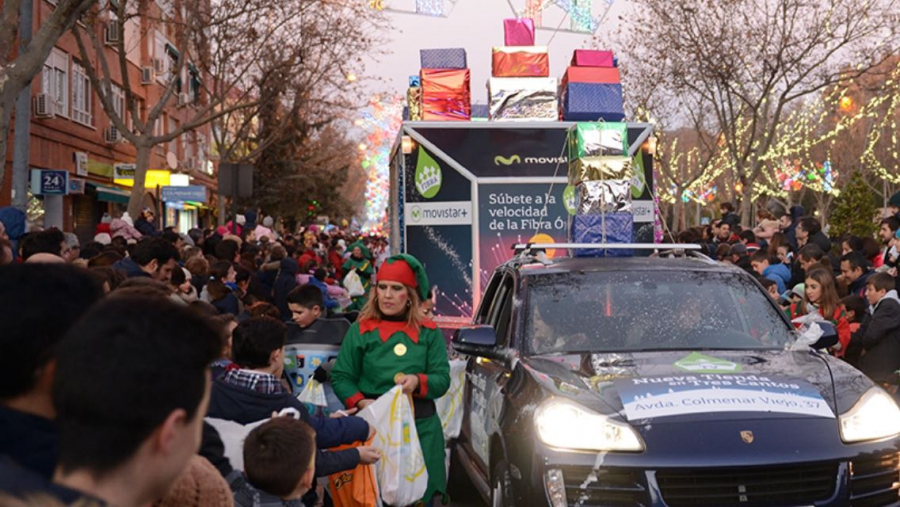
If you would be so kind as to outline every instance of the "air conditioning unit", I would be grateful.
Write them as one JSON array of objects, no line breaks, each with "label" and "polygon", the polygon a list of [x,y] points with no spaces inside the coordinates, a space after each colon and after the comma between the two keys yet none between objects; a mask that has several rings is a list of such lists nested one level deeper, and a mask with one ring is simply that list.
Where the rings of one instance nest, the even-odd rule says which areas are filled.
[{"label": "air conditioning unit", "polygon": [[149,85],[154,83],[155,77],[154,68],[150,66],[145,66],[147,67],[142,67],[141,82],[144,85]]},{"label": "air conditioning unit", "polygon": [[121,35],[120,26],[118,22],[111,22],[106,25],[104,32],[104,43],[109,46],[113,46],[117,44],[121,41]]},{"label": "air conditioning unit", "polygon": [[157,75],[161,75],[164,73],[165,69],[164,62],[162,59],[158,58],[153,58],[152,61],[153,67]]},{"label": "air conditioning unit", "polygon": [[55,100],[48,94],[42,93],[35,96],[33,100],[33,113],[36,118],[53,118],[55,115]]},{"label": "air conditioning unit", "polygon": [[192,102],[192,98],[190,94],[188,93],[180,93],[179,95],[178,93],[177,104],[179,106],[184,106],[188,105]]},{"label": "air conditioning unit", "polygon": [[124,138],[118,128],[114,126],[110,126],[105,132],[105,141],[110,144],[117,144],[123,142]]}]

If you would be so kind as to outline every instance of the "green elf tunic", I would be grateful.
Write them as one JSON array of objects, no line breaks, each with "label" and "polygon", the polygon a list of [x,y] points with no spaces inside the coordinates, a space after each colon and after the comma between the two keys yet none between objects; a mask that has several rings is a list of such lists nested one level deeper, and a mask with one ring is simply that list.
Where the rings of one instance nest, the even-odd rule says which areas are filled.
[{"label": "green elf tunic", "polygon": [[[406,323],[389,320],[365,320],[353,324],[346,335],[331,375],[332,386],[336,394],[351,409],[364,398],[373,399],[387,392],[396,385],[395,377],[398,373],[419,375],[419,387],[413,394],[414,398],[433,400],[445,394],[450,384],[449,365],[444,338],[434,322],[425,321],[418,330]],[[428,475],[428,487],[423,501],[427,503],[437,493],[447,496],[444,443],[442,427],[439,417],[436,413],[428,417],[416,420],[416,426]]]}]

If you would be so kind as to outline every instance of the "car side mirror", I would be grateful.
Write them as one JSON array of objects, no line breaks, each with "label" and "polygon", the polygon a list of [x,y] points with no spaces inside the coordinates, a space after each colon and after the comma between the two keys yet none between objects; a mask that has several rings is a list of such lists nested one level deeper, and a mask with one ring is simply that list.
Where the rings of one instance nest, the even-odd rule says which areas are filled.
[{"label": "car side mirror", "polygon": [[467,355],[492,358],[498,356],[495,349],[497,342],[496,332],[492,326],[484,325],[472,325],[460,328],[454,334],[451,341],[451,345],[456,352]]},{"label": "car side mirror", "polygon": [[817,322],[818,326],[822,329],[823,334],[811,347],[816,350],[823,350],[836,345],[839,341],[838,333],[834,325],[829,322]]}]

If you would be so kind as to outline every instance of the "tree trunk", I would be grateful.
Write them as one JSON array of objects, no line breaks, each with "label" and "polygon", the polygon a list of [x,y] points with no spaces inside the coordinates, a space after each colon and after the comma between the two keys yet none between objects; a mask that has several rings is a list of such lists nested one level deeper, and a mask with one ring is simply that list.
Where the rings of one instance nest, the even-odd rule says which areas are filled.
[{"label": "tree trunk", "polygon": [[740,210],[741,224],[745,227],[751,224],[752,206],[752,187],[748,184],[744,184],[742,191],[742,196]]},{"label": "tree trunk", "polygon": [[677,185],[676,187],[674,208],[673,227],[674,231],[680,231],[684,230],[685,221],[684,220],[684,203],[682,199],[683,191],[681,185]]},{"label": "tree trunk", "polygon": [[152,146],[146,145],[136,145],[137,154],[135,175],[134,178],[134,183],[129,200],[127,211],[132,218],[136,219],[140,216],[145,190],[146,175],[149,168]]}]

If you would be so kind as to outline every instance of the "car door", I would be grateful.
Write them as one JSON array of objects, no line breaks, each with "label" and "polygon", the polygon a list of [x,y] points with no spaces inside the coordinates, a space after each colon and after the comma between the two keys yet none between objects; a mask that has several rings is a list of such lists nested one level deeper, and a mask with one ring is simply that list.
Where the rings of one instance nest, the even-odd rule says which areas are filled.
[{"label": "car door", "polygon": [[[480,357],[470,360],[467,373],[467,393],[468,407],[466,423],[468,442],[472,456],[485,475],[489,475],[491,460],[490,451],[491,437],[498,429],[497,423],[502,405],[502,387],[508,378],[506,362]],[[508,347],[512,305],[515,287],[514,278],[511,273],[504,273],[492,280],[492,285],[496,282],[490,303],[486,298],[476,319],[482,319],[477,323],[493,326],[497,335],[497,349]]]}]

